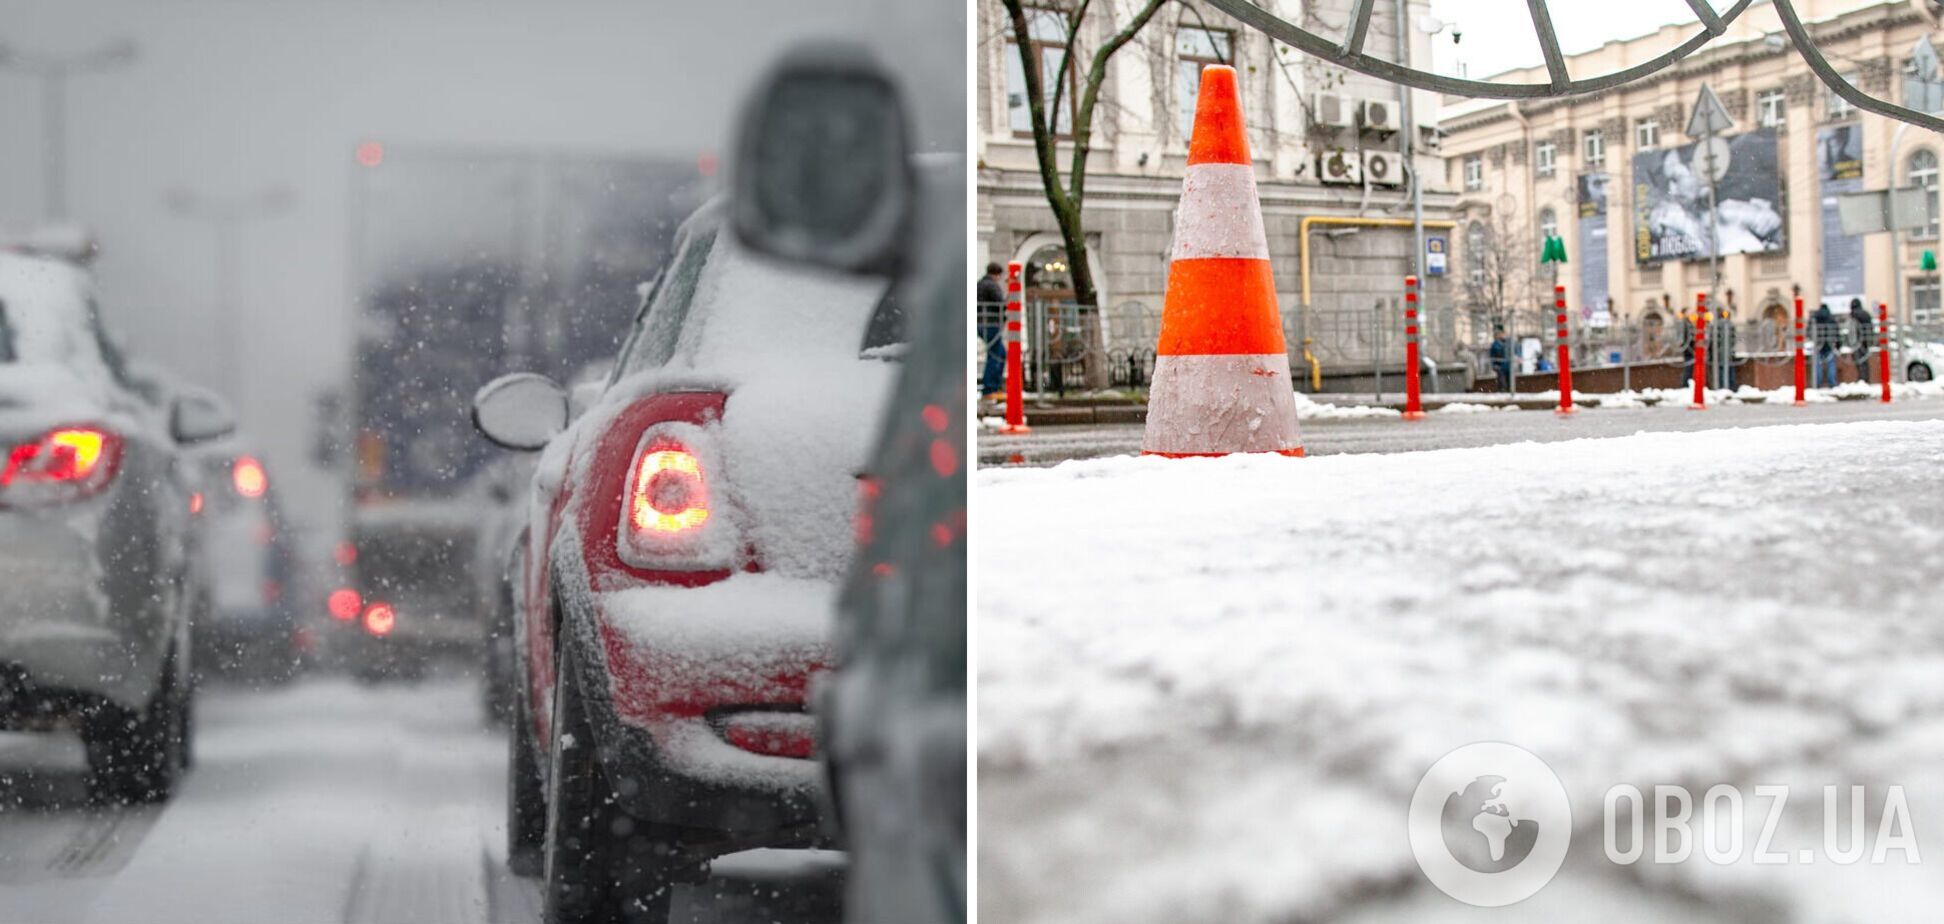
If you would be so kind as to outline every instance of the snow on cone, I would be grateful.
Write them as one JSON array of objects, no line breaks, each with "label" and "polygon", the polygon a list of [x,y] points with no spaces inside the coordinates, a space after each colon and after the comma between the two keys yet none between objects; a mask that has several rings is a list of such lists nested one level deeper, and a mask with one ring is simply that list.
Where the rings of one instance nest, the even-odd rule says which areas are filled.
[{"label": "snow on cone", "polygon": [[1169,270],[1161,332],[1149,396],[1143,454],[1174,457],[1217,456],[1240,452],[1269,452],[1303,456],[1292,382],[1257,191],[1243,124],[1234,68],[1212,64],[1203,71]]}]

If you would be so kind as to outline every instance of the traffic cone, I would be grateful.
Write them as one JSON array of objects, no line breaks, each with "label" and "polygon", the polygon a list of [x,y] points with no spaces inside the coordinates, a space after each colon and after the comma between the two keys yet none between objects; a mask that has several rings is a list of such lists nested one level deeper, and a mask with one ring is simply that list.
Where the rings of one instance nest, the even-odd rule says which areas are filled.
[{"label": "traffic cone", "polygon": [[1150,391],[1142,454],[1172,457],[1217,456],[1240,452],[1271,452],[1292,456],[1303,456],[1290,369],[1233,67],[1213,65],[1203,68],[1193,133],[1177,220],[1156,360]]}]

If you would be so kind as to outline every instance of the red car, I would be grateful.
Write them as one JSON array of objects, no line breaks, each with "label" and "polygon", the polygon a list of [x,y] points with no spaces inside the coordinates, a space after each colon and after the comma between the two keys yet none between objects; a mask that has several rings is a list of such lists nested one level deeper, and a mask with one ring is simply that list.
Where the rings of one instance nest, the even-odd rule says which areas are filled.
[{"label": "red car", "polygon": [[538,375],[510,375],[483,388],[474,405],[479,428],[502,445],[543,449],[529,502],[527,543],[516,580],[518,661],[509,827],[512,861],[530,871],[544,854],[550,920],[596,919],[632,902],[637,919],[663,914],[672,882],[700,880],[713,856],[754,847],[819,845],[815,720],[806,707],[811,676],[828,664],[833,601],[851,558],[873,434],[903,351],[901,314],[887,295],[888,281],[806,269],[751,254],[724,228],[725,206],[717,201],[699,209],[678,232],[675,256],[651,289],[602,396],[566,428],[567,396]]}]

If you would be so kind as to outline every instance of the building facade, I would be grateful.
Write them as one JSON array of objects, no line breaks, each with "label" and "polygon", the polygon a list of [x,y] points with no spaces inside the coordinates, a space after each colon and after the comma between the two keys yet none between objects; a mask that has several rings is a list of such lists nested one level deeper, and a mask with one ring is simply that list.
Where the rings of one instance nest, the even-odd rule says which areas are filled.
[{"label": "building facade", "polygon": [[[1398,87],[1312,59],[1193,0],[1166,4],[1139,34],[1110,59],[1094,121],[1083,215],[1100,312],[1066,322],[1067,349],[1114,359],[1087,367],[1088,384],[1097,386],[1154,346],[1200,71],[1208,63],[1227,63],[1237,68],[1292,367],[1304,371],[1303,337],[1322,377],[1331,379],[1402,366],[1401,312],[1377,302],[1401,297],[1403,277],[1418,265],[1409,185],[1423,178],[1423,215],[1439,261],[1448,250],[1453,200],[1437,150],[1438,95],[1409,91],[1417,155],[1408,167],[1399,155],[1405,127]],[[1044,192],[1032,138],[1018,38],[999,0],[979,0],[977,101],[978,235],[982,252],[994,262],[1022,261],[1028,300],[1056,306],[1073,297],[1064,248]],[[1138,5],[1128,0],[1095,0],[1072,43],[1081,61],[1130,19]],[[1269,10],[1323,34],[1336,34],[1350,15],[1351,0],[1266,0]],[[1062,5],[1030,9],[1028,41],[1051,73],[1068,44]],[[1378,3],[1364,47],[1395,61],[1398,39],[1396,9],[1414,17],[1428,12],[1428,0]],[[1430,61],[1430,35],[1406,29],[1411,60]],[[1429,303],[1450,302],[1449,279],[1434,275],[1426,281]],[[1039,316],[1056,340],[1059,318]],[[1059,147],[1063,179],[1072,148]],[[1079,92],[1077,80],[1066,87],[1066,101]],[[1060,119],[1070,118],[1070,102],[1061,103]]]},{"label": "building facade", "polygon": [[[1841,314],[1852,298],[1889,304],[1897,317],[1922,323],[1939,321],[1937,274],[1921,268],[1923,251],[1937,248],[1939,139],[1930,132],[1856,110],[1818,81],[1783,33],[1772,7],[1757,4],[1707,47],[1656,74],[1609,92],[1569,99],[1520,102],[1446,100],[1441,122],[1447,182],[1456,190],[1458,299],[1471,319],[1501,319],[1507,310],[1549,315],[1555,267],[1577,326],[1655,331],[1678,320],[1663,304],[1690,309],[1712,281],[1707,204],[1710,148],[1716,160],[1721,302],[1732,292],[1743,352],[1787,349],[1797,285],[1809,310],[1822,300]],[[1875,97],[1903,103],[1906,72],[1916,44],[1938,38],[1930,3],[1905,0],[1797,0],[1818,47],[1851,82]],[[1848,191],[1924,186],[1928,226],[1901,234],[1844,235],[1837,217],[1837,197]],[[1620,71],[1674,47],[1699,27],[1687,22],[1566,59],[1576,78]],[[1734,122],[1723,145],[1700,146],[1684,134],[1703,84],[1716,93]],[[1542,269],[1536,255],[1548,234],[1563,238],[1570,262]],[[1493,77],[1502,82],[1545,81],[1543,67]]]}]

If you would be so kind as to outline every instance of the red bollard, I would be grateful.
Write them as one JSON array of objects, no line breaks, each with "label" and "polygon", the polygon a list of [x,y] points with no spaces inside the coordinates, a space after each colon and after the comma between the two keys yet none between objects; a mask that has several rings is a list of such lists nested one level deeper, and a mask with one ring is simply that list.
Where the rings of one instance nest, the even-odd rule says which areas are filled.
[{"label": "red bollard", "polygon": [[1804,406],[1806,402],[1805,355],[1804,348],[1805,340],[1804,305],[1799,293],[1794,297],[1794,353],[1793,360],[1794,382],[1794,406]]},{"label": "red bollard", "polygon": [[1418,320],[1418,296],[1419,279],[1414,275],[1406,275],[1405,280],[1405,318],[1406,368],[1406,407],[1402,415],[1403,420],[1422,420],[1425,416],[1421,400],[1419,325]]},{"label": "red bollard", "polygon": [[1006,423],[1000,430],[1001,434],[1014,435],[1028,433],[1031,429],[1024,423],[1022,339],[1023,323],[1022,284],[1023,263],[1016,261],[1008,262],[1007,279],[1007,298],[1005,309],[1004,341],[1006,348]]},{"label": "red bollard", "polygon": [[1881,386],[1881,403],[1888,403],[1892,402],[1891,383],[1891,366],[1888,348],[1888,336],[1887,305],[1879,302],[1878,351]]},{"label": "red bollard", "polygon": [[1558,387],[1560,398],[1556,413],[1562,416],[1574,414],[1576,409],[1573,403],[1568,320],[1566,308],[1565,286],[1555,285],[1555,295],[1558,353]]},{"label": "red bollard", "polygon": [[1693,345],[1694,367],[1694,391],[1690,409],[1699,410],[1706,410],[1705,389],[1707,380],[1706,343],[1708,320],[1708,312],[1705,293],[1697,293],[1697,323]]}]

